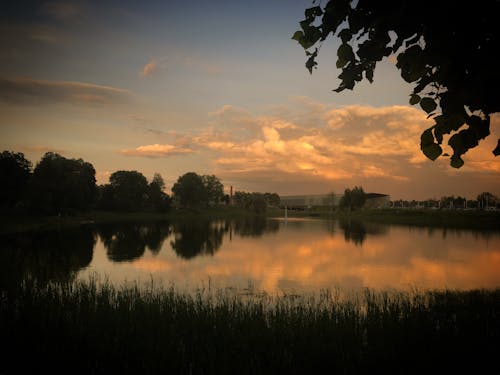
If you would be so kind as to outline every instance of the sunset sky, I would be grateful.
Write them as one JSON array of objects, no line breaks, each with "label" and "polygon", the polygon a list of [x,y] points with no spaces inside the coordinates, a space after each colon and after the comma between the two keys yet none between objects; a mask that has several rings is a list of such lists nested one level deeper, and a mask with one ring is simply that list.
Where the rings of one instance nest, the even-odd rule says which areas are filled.
[{"label": "sunset sky", "polygon": [[323,45],[319,58],[319,68],[311,76],[304,66],[306,57],[301,47],[291,38],[311,0],[236,1],[117,1],[6,1],[0,7],[0,150],[20,151],[35,164],[46,151],[55,151],[68,158],[82,158],[95,166],[98,183],[106,183],[110,174],[117,170],[139,170],[150,180],[156,171],[164,177],[168,190],[181,174],[192,172],[217,175],[228,190],[231,185],[237,190],[301,194],[341,193],[347,187],[362,185],[365,191],[390,194],[393,199],[422,199],[454,194],[472,198],[486,190],[500,196],[500,158],[494,158],[492,151],[500,135],[500,114],[492,117],[491,135],[465,157],[465,166],[458,170],[451,168],[446,157],[434,162],[425,158],[419,149],[420,133],[432,124],[423,111],[407,103],[412,88],[401,79],[392,59],[383,60],[377,67],[374,84],[362,83],[353,91],[333,92],[339,83],[335,66],[337,42],[332,39]]}]

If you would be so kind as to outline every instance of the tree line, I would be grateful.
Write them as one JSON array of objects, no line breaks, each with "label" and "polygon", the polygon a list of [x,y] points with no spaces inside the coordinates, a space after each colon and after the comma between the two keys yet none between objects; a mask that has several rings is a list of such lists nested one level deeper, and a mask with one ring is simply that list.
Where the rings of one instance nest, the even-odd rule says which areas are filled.
[{"label": "tree line", "polygon": [[141,172],[121,170],[112,173],[107,184],[97,185],[95,176],[96,172],[92,164],[81,159],[69,159],[53,152],[46,152],[35,167],[21,152],[3,151],[0,155],[0,173],[2,180],[0,187],[0,209],[9,211],[38,212],[46,214],[60,214],[64,215],[87,211],[93,209],[115,211],[126,211],[168,212],[173,206],[190,209],[234,203],[238,206],[260,213],[264,212],[267,205],[279,205],[279,196],[274,193],[252,193],[236,192],[234,202],[224,191],[224,186],[216,175],[199,175],[194,172],[188,172],[178,178],[172,189],[172,197],[165,192],[165,183],[162,175],[156,172],[150,182]]}]

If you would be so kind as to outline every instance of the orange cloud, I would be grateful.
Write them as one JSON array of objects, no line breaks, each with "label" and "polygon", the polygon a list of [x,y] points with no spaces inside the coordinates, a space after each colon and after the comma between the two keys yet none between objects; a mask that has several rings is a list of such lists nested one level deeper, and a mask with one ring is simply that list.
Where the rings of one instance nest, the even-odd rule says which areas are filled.
[{"label": "orange cloud", "polygon": [[[212,131],[209,136],[196,137],[195,143],[217,153],[216,164],[221,175],[229,177],[235,174],[273,171],[277,174],[297,174],[306,179],[312,177],[328,180],[346,180],[357,176],[361,178],[379,178],[403,182],[409,179],[402,172],[393,170],[394,165],[387,164],[387,158],[401,158],[405,161],[415,163],[425,161],[417,157],[421,154],[418,143],[421,132],[430,125],[424,114],[414,108],[402,106],[385,107],[349,106],[338,108],[332,108],[300,98],[301,102],[306,104],[308,111],[315,110],[310,116],[321,120],[312,125],[301,126],[293,117],[253,116],[245,110],[227,105],[209,114],[215,119],[213,127],[230,125],[233,119],[236,126],[241,125],[245,128],[256,130],[244,139],[227,133]],[[308,123],[302,115],[301,122]]]},{"label": "orange cloud", "polygon": [[142,75],[145,76],[149,76],[153,74],[158,69],[159,65],[158,61],[155,59],[153,59],[147,63],[143,68],[142,71]]},{"label": "orange cloud", "polygon": [[192,153],[194,152],[192,149],[184,147],[178,147],[174,145],[166,144],[154,144],[148,145],[140,146],[134,149],[126,149],[120,150],[120,154],[127,156],[135,156],[153,158],[166,157],[175,155]]}]

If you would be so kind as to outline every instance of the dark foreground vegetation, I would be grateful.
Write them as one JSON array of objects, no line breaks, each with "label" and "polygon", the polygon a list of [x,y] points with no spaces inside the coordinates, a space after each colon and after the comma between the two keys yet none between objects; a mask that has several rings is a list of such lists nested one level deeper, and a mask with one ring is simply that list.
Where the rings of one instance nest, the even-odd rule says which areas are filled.
[{"label": "dark foreground vegetation", "polygon": [[99,284],[94,281],[38,286],[35,282],[27,280],[16,290],[3,291],[0,312],[0,329],[4,346],[0,370],[4,374],[22,373],[32,370],[43,373],[127,373],[142,374],[155,373],[196,374],[217,373],[288,373],[390,374],[467,373],[498,374],[500,370],[500,290],[412,292],[375,292],[367,290],[362,293],[342,296],[338,293],[324,292],[316,296],[293,296],[271,297],[264,294],[241,295],[235,292],[199,290],[193,294],[183,294],[174,289],[142,288],[135,286],[117,288],[105,283]]}]

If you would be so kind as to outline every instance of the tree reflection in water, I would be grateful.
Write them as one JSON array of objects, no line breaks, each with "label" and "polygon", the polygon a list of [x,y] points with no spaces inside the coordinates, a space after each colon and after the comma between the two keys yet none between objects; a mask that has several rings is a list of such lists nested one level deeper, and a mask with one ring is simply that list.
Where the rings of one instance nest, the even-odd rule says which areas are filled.
[{"label": "tree reflection in water", "polygon": [[259,216],[251,216],[247,217],[244,217],[240,219],[230,221],[230,224],[233,229],[235,234],[239,235],[241,237],[259,237],[267,233],[277,232],[279,229],[279,221],[275,220],[269,220],[265,217]]},{"label": "tree reflection in water", "polygon": [[106,249],[108,258],[112,261],[117,262],[128,262],[139,258],[144,255],[146,247],[155,255],[161,250],[164,240],[170,233],[170,226],[168,222],[155,222],[157,223],[137,224],[125,223],[100,225],[98,228],[99,235]]},{"label": "tree reflection in water", "polygon": [[389,226],[380,224],[372,223],[368,223],[356,220],[352,220],[351,218],[339,218],[339,226],[344,232],[344,238],[346,242],[353,242],[357,246],[362,246],[368,234],[373,236],[387,234]]},{"label": "tree reflection in water", "polygon": [[77,229],[69,229],[58,231],[51,231],[31,233],[26,233],[21,236],[4,237],[1,242],[0,249],[0,288],[18,287],[22,279],[33,279],[42,286],[50,281],[61,282],[72,281],[80,270],[86,267],[91,263],[93,256],[93,249],[96,242],[96,238],[91,228],[82,227]]},{"label": "tree reflection in water", "polygon": [[177,255],[185,259],[191,259],[199,255],[213,255],[222,245],[224,232],[227,232],[228,228],[225,222],[221,221],[197,220],[195,221],[183,221],[173,224],[174,239],[169,243]]}]

